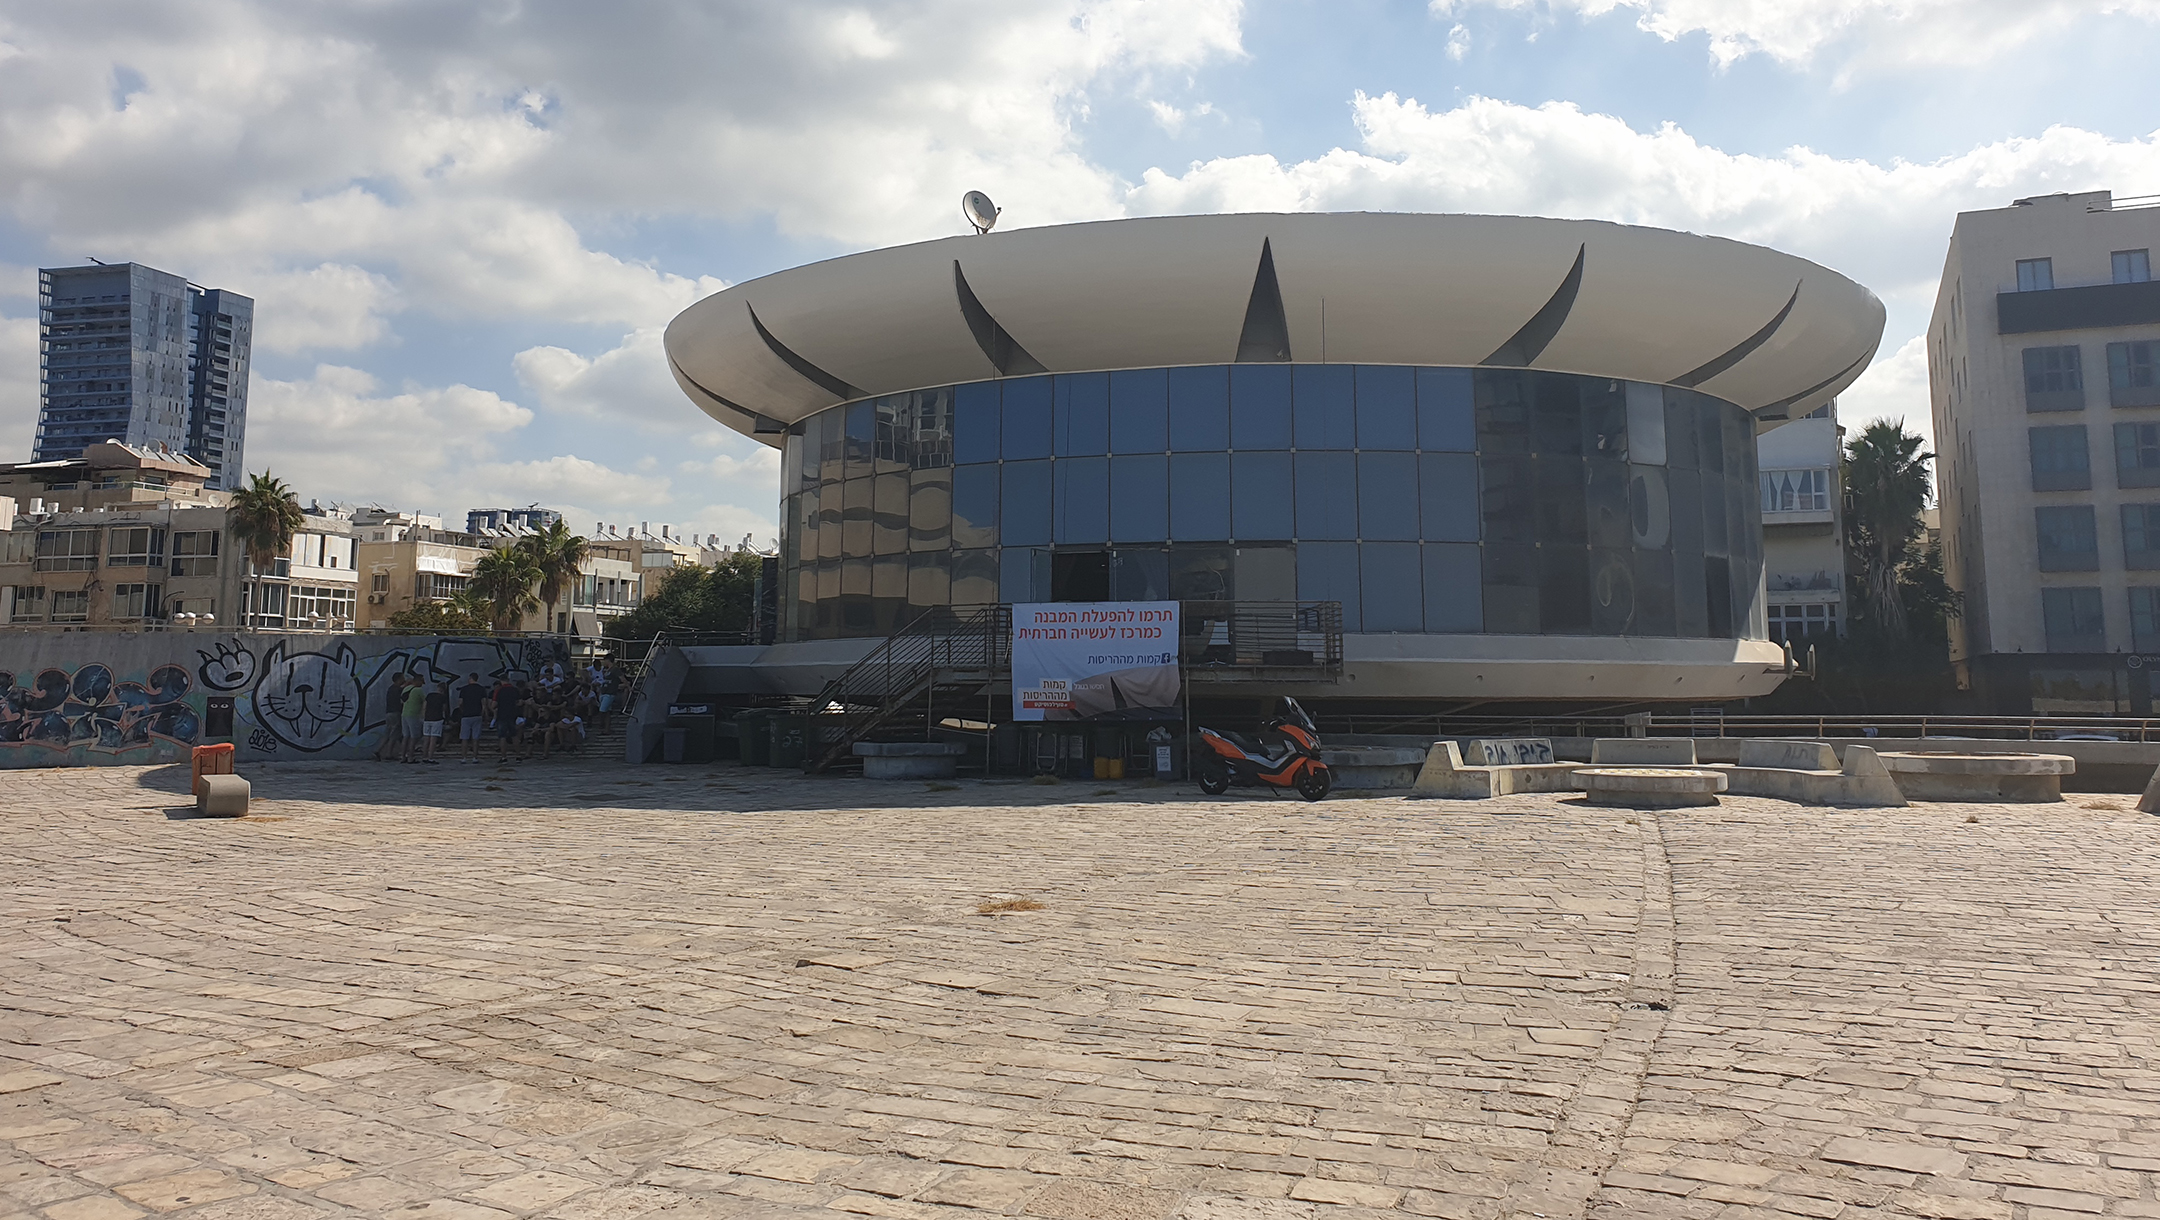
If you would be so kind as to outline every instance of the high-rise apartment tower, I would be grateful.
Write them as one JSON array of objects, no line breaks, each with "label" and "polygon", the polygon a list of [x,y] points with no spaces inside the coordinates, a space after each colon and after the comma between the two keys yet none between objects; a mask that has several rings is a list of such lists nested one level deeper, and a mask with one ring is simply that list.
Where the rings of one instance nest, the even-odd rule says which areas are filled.
[{"label": "high-rise apartment tower", "polygon": [[2121,199],[2096,191],[2021,199],[2010,207],[1958,214],[1927,339],[1946,578],[1964,597],[1962,616],[1951,622],[1951,659],[1986,709],[1998,713],[2146,714],[2153,703],[2152,665],[2160,663],[2160,282],[2152,276],[2152,254],[2160,242],[2160,199]]},{"label": "high-rise apartment tower", "polygon": [[43,399],[35,449],[37,461],[77,458],[86,446],[108,438],[136,446],[186,452],[212,470],[211,487],[230,490],[241,484],[253,300],[225,290],[201,288],[175,275],[136,263],[40,269]]}]

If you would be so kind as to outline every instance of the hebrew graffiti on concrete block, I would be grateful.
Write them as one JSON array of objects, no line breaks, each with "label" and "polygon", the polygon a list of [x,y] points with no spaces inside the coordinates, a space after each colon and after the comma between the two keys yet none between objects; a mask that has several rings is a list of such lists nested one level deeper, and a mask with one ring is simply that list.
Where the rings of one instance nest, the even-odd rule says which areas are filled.
[{"label": "hebrew graffiti on concrete block", "polygon": [[563,640],[260,634],[150,633],[108,636],[71,633],[13,637],[26,662],[0,672],[0,767],[87,765],[176,761],[203,741],[208,700],[230,700],[233,736],[241,757],[365,757],[379,744],[389,715],[384,706],[388,684],[399,675],[414,675],[429,683],[531,679],[547,662],[568,662],[568,648]]}]

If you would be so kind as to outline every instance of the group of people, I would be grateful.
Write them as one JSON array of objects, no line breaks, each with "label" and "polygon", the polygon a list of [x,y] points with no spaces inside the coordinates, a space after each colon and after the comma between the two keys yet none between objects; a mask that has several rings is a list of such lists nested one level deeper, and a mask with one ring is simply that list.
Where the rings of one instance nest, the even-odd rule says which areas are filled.
[{"label": "group of people", "polygon": [[444,736],[455,733],[460,761],[479,764],[486,739],[495,740],[497,761],[530,758],[535,745],[542,760],[552,752],[573,752],[582,746],[601,719],[611,713],[620,690],[614,668],[597,662],[572,674],[561,663],[548,663],[531,679],[504,675],[490,682],[471,672],[461,685],[446,677],[431,682],[415,672],[394,675],[382,700],[387,732],[375,755],[378,762],[394,760],[408,764],[438,765]]}]

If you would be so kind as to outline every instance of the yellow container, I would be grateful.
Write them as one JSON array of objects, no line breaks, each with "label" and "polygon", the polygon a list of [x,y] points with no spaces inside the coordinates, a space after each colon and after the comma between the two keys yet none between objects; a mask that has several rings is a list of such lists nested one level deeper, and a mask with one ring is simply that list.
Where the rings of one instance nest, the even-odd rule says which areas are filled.
[{"label": "yellow container", "polygon": [[1125,775],[1125,763],[1122,758],[1106,757],[1095,757],[1094,762],[1094,777],[1099,780],[1114,779],[1123,779]]}]

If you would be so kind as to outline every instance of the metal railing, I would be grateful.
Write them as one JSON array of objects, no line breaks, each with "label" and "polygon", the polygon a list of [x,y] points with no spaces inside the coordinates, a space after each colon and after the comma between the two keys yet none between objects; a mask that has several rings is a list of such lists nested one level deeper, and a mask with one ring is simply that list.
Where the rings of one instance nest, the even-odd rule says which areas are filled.
[{"label": "metal railing", "polygon": [[814,699],[811,710],[818,714],[804,770],[820,772],[850,752],[855,742],[933,686],[941,676],[963,672],[991,677],[1011,666],[1012,613],[1009,604],[966,609],[934,607],[924,612],[832,681]]},{"label": "metal railing", "polygon": [[1322,731],[1345,734],[1370,733],[1430,735],[1437,738],[1512,737],[1621,737],[1639,728],[1651,736],[1841,738],[1929,738],[2038,741],[2086,739],[2160,743],[2160,717],[2030,715],[2026,716],[1727,714],[1721,709],[1705,708],[1692,711],[1629,713],[1621,710],[1575,714],[1441,714],[1422,717],[1350,714],[1322,716]]},{"label": "metal railing", "polygon": [[1343,631],[1341,603],[1333,601],[1185,601],[1181,603],[1181,658],[1188,676],[1196,680],[1305,677],[1320,681],[1338,681],[1343,667]]}]

